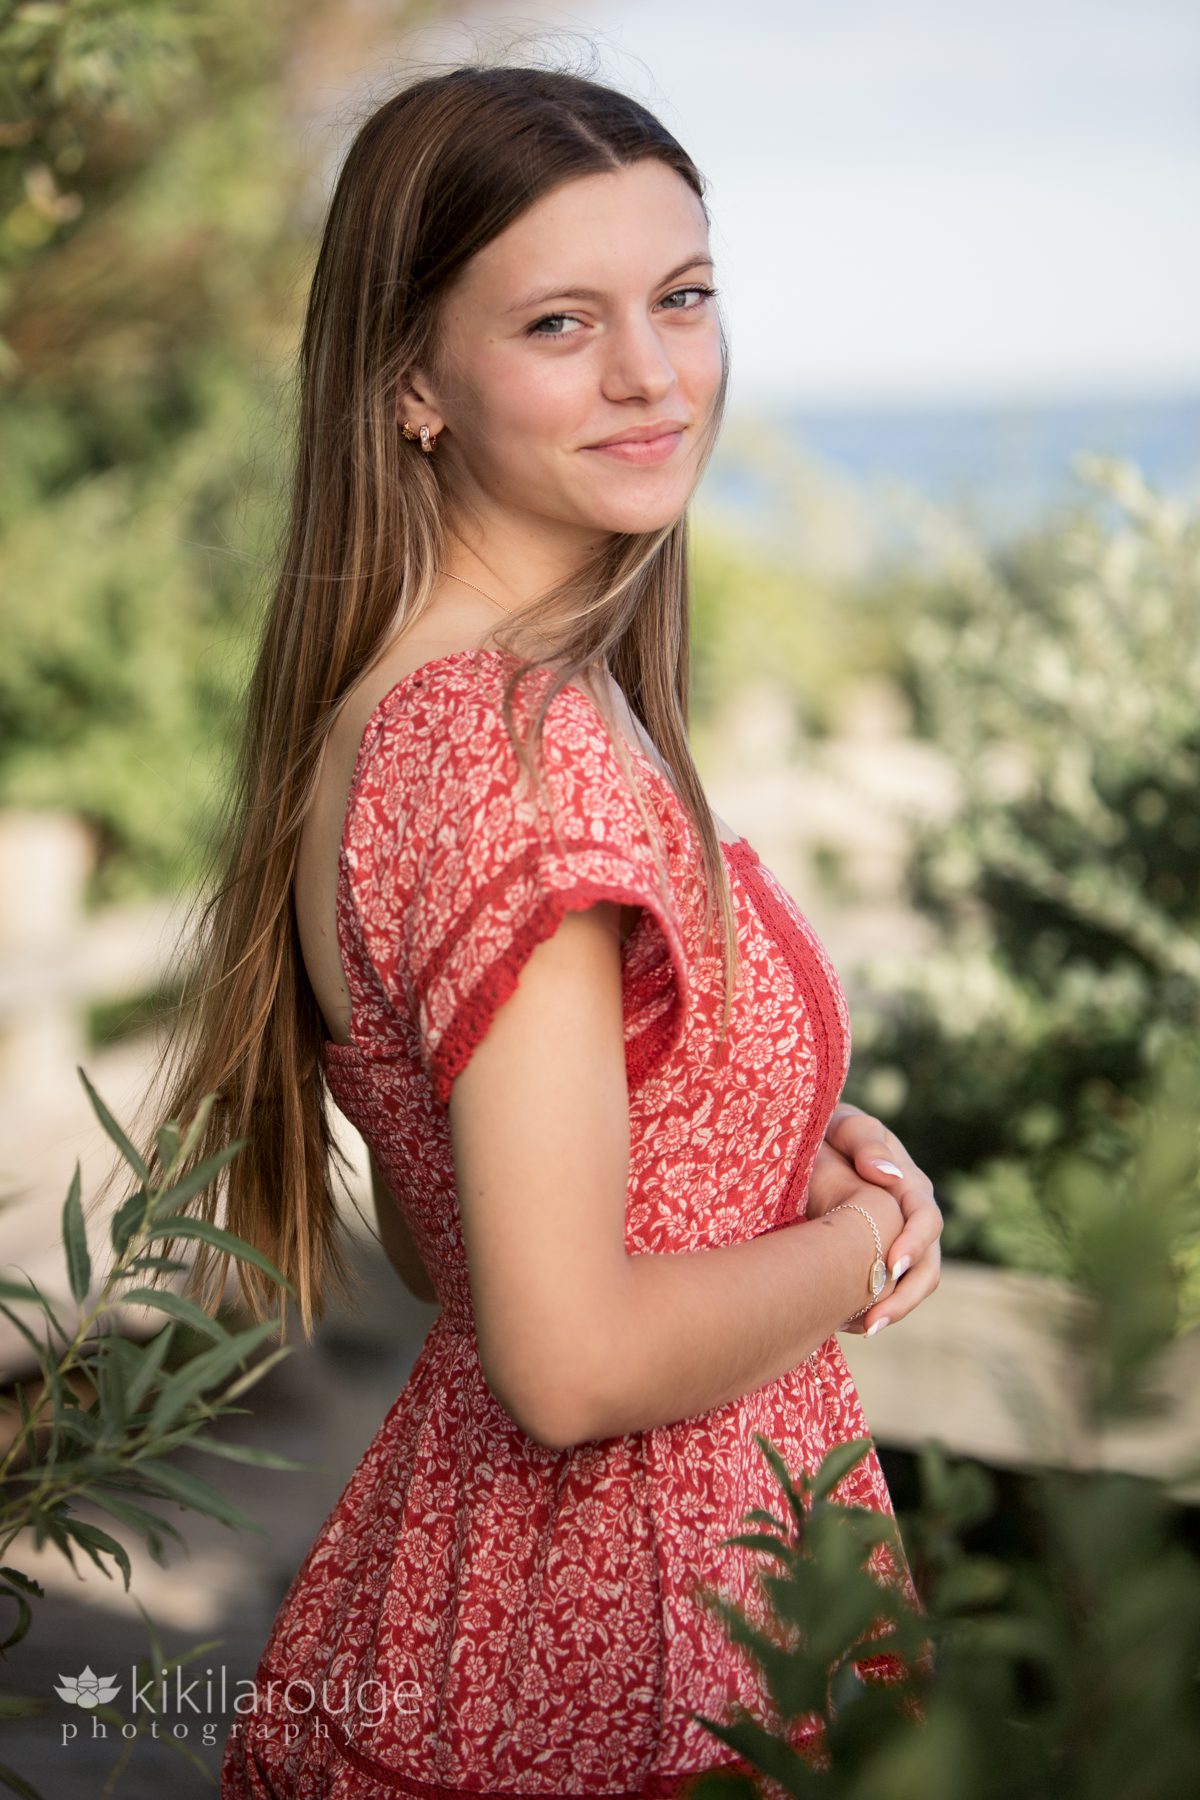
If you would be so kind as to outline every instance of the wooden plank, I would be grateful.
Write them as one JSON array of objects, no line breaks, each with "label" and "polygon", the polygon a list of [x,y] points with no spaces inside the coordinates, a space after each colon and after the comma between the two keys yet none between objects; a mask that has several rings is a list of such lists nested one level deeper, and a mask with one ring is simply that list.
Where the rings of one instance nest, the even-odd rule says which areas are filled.
[{"label": "wooden plank", "polygon": [[1200,1502],[1200,1479],[1175,1482],[1176,1473],[1200,1460],[1200,1331],[1176,1339],[1161,1363],[1154,1383],[1165,1404],[1162,1416],[1094,1435],[1086,1427],[1080,1402],[1085,1365],[1079,1353],[1055,1335],[1055,1322],[1067,1327],[1080,1315],[1080,1297],[1055,1279],[943,1258],[940,1286],[917,1310],[869,1339],[850,1332],[838,1337],[861,1398],[869,1429],[879,1442],[913,1448],[936,1436],[950,1452],[999,1466],[1101,1468],[1148,1474],[1166,1480],[1177,1499]]}]

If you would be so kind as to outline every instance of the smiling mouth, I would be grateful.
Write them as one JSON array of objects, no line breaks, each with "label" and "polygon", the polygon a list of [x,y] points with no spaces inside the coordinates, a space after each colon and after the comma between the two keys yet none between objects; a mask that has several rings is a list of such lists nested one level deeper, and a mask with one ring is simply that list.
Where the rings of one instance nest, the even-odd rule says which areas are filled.
[{"label": "smiling mouth", "polygon": [[672,454],[683,436],[683,428],[678,428],[649,439],[627,439],[620,442],[587,446],[588,451],[632,464],[650,464],[663,461]]}]

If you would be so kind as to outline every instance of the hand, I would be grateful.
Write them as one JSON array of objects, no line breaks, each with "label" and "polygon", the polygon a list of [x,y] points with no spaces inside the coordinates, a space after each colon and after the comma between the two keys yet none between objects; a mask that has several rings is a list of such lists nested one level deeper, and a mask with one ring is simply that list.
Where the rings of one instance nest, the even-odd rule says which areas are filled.
[{"label": "hand", "polygon": [[[898,1138],[877,1119],[846,1102],[835,1107],[814,1165],[806,1216],[816,1217],[853,1196],[858,1181],[886,1187],[900,1205],[905,1223],[889,1250],[889,1273],[896,1284],[859,1317],[841,1328],[862,1335],[883,1318],[892,1323],[908,1314],[935,1290],[940,1280],[941,1254],[939,1241],[945,1221],[935,1200],[932,1184],[910,1157]],[[876,1166],[882,1160],[890,1169]]]}]

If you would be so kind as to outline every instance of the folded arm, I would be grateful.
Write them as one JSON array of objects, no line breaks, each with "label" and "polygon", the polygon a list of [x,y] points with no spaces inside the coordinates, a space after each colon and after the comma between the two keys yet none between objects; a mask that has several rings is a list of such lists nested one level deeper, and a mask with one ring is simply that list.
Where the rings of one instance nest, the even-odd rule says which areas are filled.
[{"label": "folded arm", "polygon": [[[568,914],[526,960],[517,989],[505,1000],[452,1088],[449,1110],[458,1192],[483,1372],[491,1391],[522,1430],[549,1449],[638,1432],[702,1413],[755,1389],[800,1364],[858,1304],[874,1249],[868,1222],[849,1209],[730,1245],[682,1252],[628,1253],[625,1240],[630,1134],[617,908],[603,902]],[[887,1246],[903,1222],[899,1208],[886,1191],[861,1183],[862,1203],[876,1215]]]}]

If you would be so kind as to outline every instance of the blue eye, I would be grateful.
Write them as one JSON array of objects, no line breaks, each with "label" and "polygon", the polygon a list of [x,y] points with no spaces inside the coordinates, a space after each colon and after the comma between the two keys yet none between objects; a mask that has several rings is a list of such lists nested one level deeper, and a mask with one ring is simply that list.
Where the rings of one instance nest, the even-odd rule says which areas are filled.
[{"label": "blue eye", "polygon": [[[714,287],[698,284],[693,284],[673,291],[664,299],[673,300],[685,294],[698,294],[702,298],[693,306],[668,307],[667,311],[690,312],[702,310],[708,299],[717,295],[719,291]],[[558,338],[569,335],[561,332],[543,332],[541,326],[567,320],[573,320],[575,316],[567,313],[556,313],[543,316],[527,328],[525,335]]]}]

